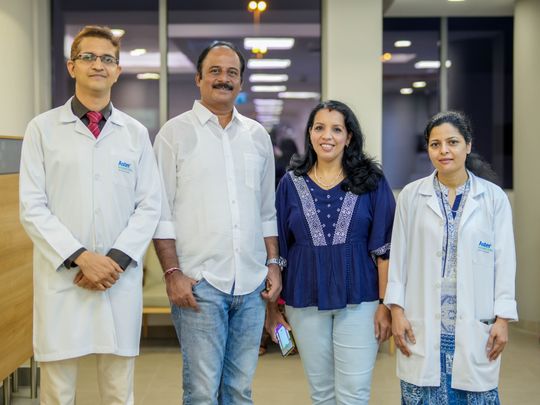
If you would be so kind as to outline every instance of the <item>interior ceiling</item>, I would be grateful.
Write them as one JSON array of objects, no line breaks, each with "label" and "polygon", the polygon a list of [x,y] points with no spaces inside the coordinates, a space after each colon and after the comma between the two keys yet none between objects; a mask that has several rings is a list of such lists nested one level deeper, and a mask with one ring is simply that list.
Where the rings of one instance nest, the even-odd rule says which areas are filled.
[{"label": "interior ceiling", "polygon": [[514,4],[514,0],[468,0],[461,2],[450,2],[446,0],[393,0],[392,3],[385,12],[385,17],[403,17],[456,16],[509,16],[513,15]]},{"label": "interior ceiling", "polygon": [[[217,38],[231,41],[243,49],[243,37],[247,36],[242,27],[252,26],[253,17],[246,9],[248,0],[169,0],[169,50],[182,52],[194,64],[201,49],[212,40]],[[296,38],[295,48],[287,51],[271,51],[266,57],[291,58],[292,66],[284,71],[267,71],[267,73],[286,73],[290,76],[287,85],[289,91],[320,91],[320,20],[321,0],[268,0],[268,9],[261,17],[262,28],[279,29],[279,35],[274,34],[269,36],[290,36]],[[77,2],[65,0],[52,0],[65,11],[66,34],[74,36],[80,27],[90,22],[125,28],[126,34],[122,41],[124,51],[144,46],[150,52],[158,52],[158,2],[145,0],[94,0],[90,2]],[[459,3],[451,3],[446,0],[383,0],[384,17],[497,16],[513,15],[514,0],[469,0]],[[429,81],[436,80],[436,71],[416,71],[410,63],[399,65],[393,65],[385,67],[385,79],[389,83],[395,81],[395,87],[400,88],[403,75],[409,79]],[[414,52],[418,58],[436,59],[438,34],[414,33],[409,32],[408,37],[415,42],[415,49],[403,52]],[[194,65],[188,71],[180,72],[190,74],[173,74],[168,78],[172,83],[185,81],[191,87],[194,70]],[[390,32],[385,34],[384,52],[392,49],[394,40],[401,37],[400,32]],[[243,89],[253,98],[255,94],[250,94],[249,74],[254,72],[247,70]],[[258,93],[257,97],[276,97],[270,93]],[[250,51],[242,50],[248,58]]]}]

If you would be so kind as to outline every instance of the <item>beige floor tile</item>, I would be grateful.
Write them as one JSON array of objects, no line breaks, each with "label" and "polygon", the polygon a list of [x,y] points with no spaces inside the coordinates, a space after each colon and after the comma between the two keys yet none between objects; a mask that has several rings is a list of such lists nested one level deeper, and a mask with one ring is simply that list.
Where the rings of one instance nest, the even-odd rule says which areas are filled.
[{"label": "beige floor tile", "polygon": [[[168,405],[181,403],[181,356],[175,340],[169,341],[145,343],[141,350],[141,356],[136,360],[135,377],[135,397],[137,405]],[[536,405],[540,403],[540,348],[537,336],[520,331],[511,329],[510,342],[504,353],[501,372],[500,393],[501,400],[504,405]],[[270,346],[267,354],[260,358],[254,381],[253,390],[254,404],[259,405],[310,405],[309,392],[299,355],[282,358],[276,346]],[[373,378],[371,405],[387,405],[400,404],[399,382],[395,375],[395,357],[383,351],[378,356]],[[99,405],[97,389],[95,361],[91,359],[82,359],[78,385],[77,405]],[[24,390],[13,399],[12,405],[36,405],[37,401],[33,402],[23,396]]]}]

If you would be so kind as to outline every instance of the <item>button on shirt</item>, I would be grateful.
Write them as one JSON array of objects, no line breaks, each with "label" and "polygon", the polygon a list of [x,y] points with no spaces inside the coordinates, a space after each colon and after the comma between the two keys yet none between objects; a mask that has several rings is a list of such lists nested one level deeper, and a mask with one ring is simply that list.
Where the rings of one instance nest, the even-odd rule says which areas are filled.
[{"label": "button on shirt", "polygon": [[267,274],[264,237],[277,236],[276,217],[274,203],[274,166],[273,149],[269,135],[259,123],[241,115],[234,108],[231,122],[224,129],[220,126],[218,118],[199,102],[195,101],[193,109],[172,119],[163,126],[156,138],[154,148],[162,178],[164,189],[162,215],[154,239],[176,239],[176,247],[180,266],[186,275],[197,280],[203,278],[220,291],[240,295],[251,293],[263,282]]}]

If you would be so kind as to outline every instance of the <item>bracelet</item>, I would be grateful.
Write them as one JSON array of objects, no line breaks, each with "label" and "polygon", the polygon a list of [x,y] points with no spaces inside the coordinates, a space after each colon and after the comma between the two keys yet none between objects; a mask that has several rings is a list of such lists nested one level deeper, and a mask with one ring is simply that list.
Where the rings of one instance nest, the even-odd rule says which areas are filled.
[{"label": "bracelet", "polygon": [[181,271],[179,267],[173,267],[171,268],[170,268],[165,271],[164,270],[163,276],[166,280],[167,276],[168,276],[176,271]]},{"label": "bracelet", "polygon": [[282,269],[287,266],[287,260],[280,256],[281,257],[269,258],[266,260],[265,265],[267,266],[271,264],[275,264],[279,266]]}]

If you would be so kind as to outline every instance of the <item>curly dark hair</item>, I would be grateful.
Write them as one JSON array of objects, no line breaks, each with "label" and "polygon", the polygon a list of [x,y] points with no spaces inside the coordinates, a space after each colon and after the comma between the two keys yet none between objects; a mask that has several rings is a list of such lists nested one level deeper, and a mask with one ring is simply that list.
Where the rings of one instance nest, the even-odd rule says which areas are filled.
[{"label": "curly dark hair", "polygon": [[[434,128],[447,123],[455,127],[462,136],[467,144],[471,144],[473,137],[472,133],[473,133],[470,121],[464,113],[456,111],[448,111],[444,112],[441,112],[433,116],[428,122],[424,131],[424,139],[427,146],[431,132]],[[494,183],[498,183],[499,179],[497,175],[492,169],[490,164],[483,159],[478,153],[471,153],[467,155],[465,163],[466,168],[476,175]]]},{"label": "curly dark hair", "polygon": [[305,135],[305,149],[302,155],[294,155],[290,161],[289,169],[293,171],[296,176],[304,175],[308,173],[317,161],[317,156],[310,139],[310,132],[317,112],[323,109],[331,111],[338,111],[343,115],[346,128],[351,137],[349,144],[345,149],[342,160],[343,169],[346,176],[340,187],[345,191],[349,191],[358,195],[375,190],[377,188],[379,181],[383,176],[382,169],[378,163],[364,152],[364,137],[357,118],[351,109],[345,104],[339,101],[331,100],[320,102],[311,112],[306,126]]}]

